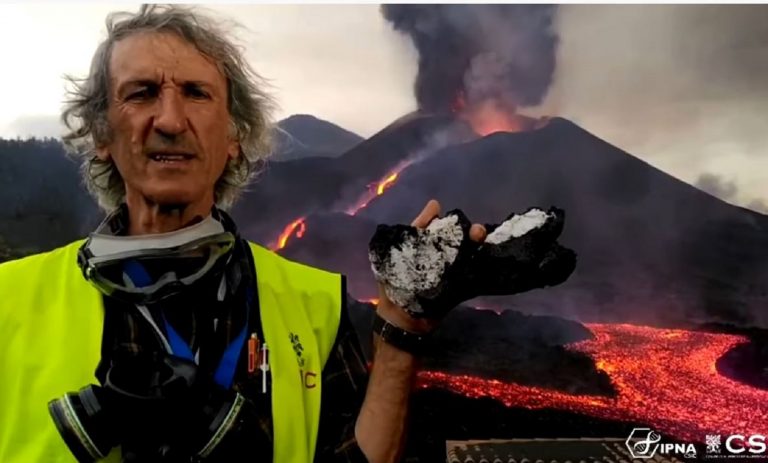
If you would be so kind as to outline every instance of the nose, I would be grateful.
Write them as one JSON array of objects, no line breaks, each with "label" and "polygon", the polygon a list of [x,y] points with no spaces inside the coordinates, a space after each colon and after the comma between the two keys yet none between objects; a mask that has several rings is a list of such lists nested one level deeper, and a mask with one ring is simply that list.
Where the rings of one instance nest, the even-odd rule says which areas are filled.
[{"label": "nose", "polygon": [[187,117],[185,111],[183,98],[176,89],[166,88],[162,90],[158,103],[158,108],[153,123],[154,130],[167,137],[172,138],[183,133],[187,128]]}]

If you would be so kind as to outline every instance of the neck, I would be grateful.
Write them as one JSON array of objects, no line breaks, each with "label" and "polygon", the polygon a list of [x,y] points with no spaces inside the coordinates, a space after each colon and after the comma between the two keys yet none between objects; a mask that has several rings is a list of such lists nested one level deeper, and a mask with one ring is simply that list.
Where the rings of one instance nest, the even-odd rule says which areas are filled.
[{"label": "neck", "polygon": [[187,204],[160,204],[149,201],[145,198],[133,198],[126,196],[126,202],[128,210],[129,226],[128,235],[136,235],[166,233],[175,231],[184,228],[202,220],[210,214],[213,206],[213,200]]}]

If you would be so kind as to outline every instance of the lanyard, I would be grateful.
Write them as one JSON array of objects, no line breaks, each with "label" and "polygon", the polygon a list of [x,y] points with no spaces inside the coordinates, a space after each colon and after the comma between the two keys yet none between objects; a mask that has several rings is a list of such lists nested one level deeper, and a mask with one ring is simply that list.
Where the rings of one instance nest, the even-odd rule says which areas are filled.
[{"label": "lanyard", "polygon": [[[237,364],[242,347],[245,341],[248,323],[248,314],[245,325],[238,335],[229,345],[226,349],[221,358],[214,374],[214,381],[225,389],[229,389],[232,384]],[[189,346],[181,337],[165,318],[163,317],[168,340],[172,354],[193,362],[195,361],[195,357]]]},{"label": "lanyard", "polygon": [[[239,356],[246,339],[253,296],[252,288],[248,287],[246,294],[246,320],[243,328],[235,339],[226,348],[219,362],[214,375],[214,380],[217,384],[226,389],[231,388]],[[156,324],[152,324],[166,342],[166,348],[170,354],[195,362],[195,356],[189,346],[163,316],[167,337],[157,330]],[[135,260],[127,261],[124,271],[126,275],[135,286],[140,287],[151,284],[151,278],[142,265]]]}]

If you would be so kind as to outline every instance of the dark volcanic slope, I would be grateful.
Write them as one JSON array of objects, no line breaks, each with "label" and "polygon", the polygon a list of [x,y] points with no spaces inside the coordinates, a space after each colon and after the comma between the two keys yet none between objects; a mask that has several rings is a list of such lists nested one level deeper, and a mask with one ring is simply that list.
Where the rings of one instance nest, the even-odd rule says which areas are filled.
[{"label": "dark volcanic slope", "polygon": [[[358,216],[377,223],[409,223],[429,197],[439,198],[445,209],[461,208],[476,222],[498,222],[510,212],[526,210],[529,206],[557,206],[566,210],[566,225],[561,242],[579,252],[579,263],[573,276],[563,286],[512,297],[481,302],[496,307],[515,307],[528,311],[574,315],[585,319],[658,321],[685,319],[723,320],[738,323],[768,325],[764,310],[768,303],[768,217],[725,203],[678,180],[594,136],[565,119],[556,118],[542,130],[520,133],[499,133],[468,143],[451,146],[406,169],[387,193],[370,203]],[[369,235],[324,243],[342,249],[366,247]],[[362,265],[350,278],[370,279]],[[290,245],[298,248],[305,246],[303,240],[293,240]],[[355,294],[363,298],[373,296],[373,286],[368,294]],[[313,228],[308,233],[328,234]],[[302,249],[303,255],[314,251]]]},{"label": "dark volcanic slope", "polygon": [[[340,213],[311,215],[305,220],[306,232],[300,240],[301,244],[297,246],[287,246],[282,254],[292,260],[331,270],[348,275],[348,290],[353,294],[370,294],[372,298],[375,293],[373,289],[374,282],[368,258],[367,246],[360,244],[360,240],[373,235],[377,223]],[[353,243],[347,247],[341,244],[346,242]]]},{"label": "dark volcanic slope", "polygon": [[283,161],[315,156],[334,157],[341,155],[363,140],[360,136],[336,125],[310,115],[293,115],[277,123],[279,130],[275,131],[276,152],[273,159]]},{"label": "dark volcanic slope", "polygon": [[414,113],[397,121],[351,149],[337,158],[314,157],[284,162],[271,162],[258,180],[251,185],[232,211],[235,218],[248,238],[268,245],[278,236],[283,227],[299,217],[318,212],[344,210],[365,192],[369,184],[377,182],[403,160],[446,141],[448,136],[436,138],[436,134],[449,134],[453,137],[469,137],[468,129],[449,116],[430,116]]},{"label": "dark volcanic slope", "polygon": [[54,139],[0,140],[0,248],[7,246],[12,250],[11,255],[18,256],[49,250],[84,236],[97,224],[101,214],[81,183],[77,164],[67,156],[61,143]]}]

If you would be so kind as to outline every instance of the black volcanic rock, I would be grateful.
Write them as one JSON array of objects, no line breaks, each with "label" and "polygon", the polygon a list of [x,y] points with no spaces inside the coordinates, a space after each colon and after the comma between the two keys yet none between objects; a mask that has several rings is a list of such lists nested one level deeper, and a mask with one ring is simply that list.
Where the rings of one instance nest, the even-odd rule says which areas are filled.
[{"label": "black volcanic rock", "polygon": [[[387,192],[358,213],[360,219],[385,224],[410,223],[430,197],[439,199],[445,210],[459,208],[476,222],[494,222],[511,210],[555,206],[566,211],[568,220],[559,242],[579,254],[579,264],[571,278],[560,286],[507,297],[484,298],[481,302],[490,307],[512,307],[531,312],[560,314],[588,320],[658,323],[692,319],[768,326],[768,284],[768,217],[724,202],[673,177],[598,138],[565,119],[556,118],[540,130],[517,133],[500,133],[445,148],[406,168]],[[365,248],[370,236],[359,236],[330,243],[340,249]],[[376,140],[370,139],[355,148],[381,152]],[[360,266],[349,278],[368,278],[369,268]],[[360,298],[372,297],[372,293],[356,294]]]},{"label": "black volcanic rock", "polygon": [[708,323],[695,328],[706,332],[725,333],[743,336],[748,340],[734,346],[717,360],[716,367],[718,373],[731,379],[753,387],[768,390],[768,330],[752,327],[747,328],[721,324]]},{"label": "black volcanic rock", "polygon": [[562,210],[553,207],[547,212],[536,208],[520,214],[512,213],[500,224],[485,225],[488,234],[483,244],[470,239],[471,222],[461,210],[450,211],[443,217],[433,220],[423,231],[408,225],[379,225],[369,244],[369,258],[376,277],[391,300],[415,317],[432,317],[437,318],[461,302],[482,295],[510,295],[562,283],[573,272],[576,262],[575,253],[559,245],[556,241],[563,229],[564,215]]},{"label": "black volcanic rock", "polygon": [[331,123],[310,115],[293,115],[277,123],[278,130],[274,131],[276,150],[272,159],[278,161],[292,160],[315,156],[328,157],[335,157],[344,153],[365,139],[356,134]]}]

